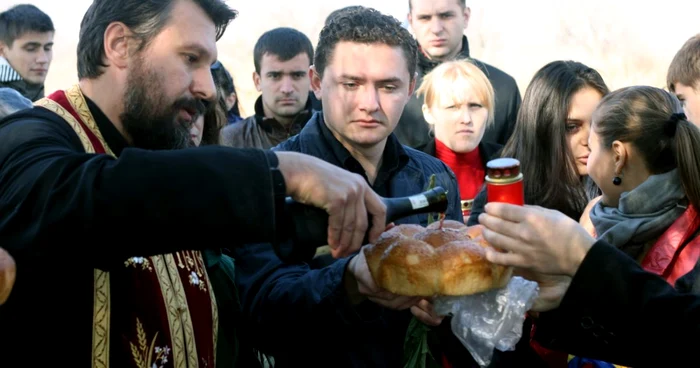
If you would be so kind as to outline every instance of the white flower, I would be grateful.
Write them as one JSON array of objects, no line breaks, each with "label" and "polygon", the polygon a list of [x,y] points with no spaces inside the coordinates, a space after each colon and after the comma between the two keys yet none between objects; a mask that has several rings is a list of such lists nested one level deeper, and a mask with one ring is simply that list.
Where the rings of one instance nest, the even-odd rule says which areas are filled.
[{"label": "white flower", "polygon": [[192,271],[189,278],[190,278],[190,283],[194,285],[198,285],[200,284],[200,280],[196,273],[193,271]]}]

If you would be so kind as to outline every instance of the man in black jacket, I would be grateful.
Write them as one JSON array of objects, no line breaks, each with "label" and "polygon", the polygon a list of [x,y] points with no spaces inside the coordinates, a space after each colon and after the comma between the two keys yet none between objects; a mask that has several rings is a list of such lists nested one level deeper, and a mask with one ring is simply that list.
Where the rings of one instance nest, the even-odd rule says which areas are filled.
[{"label": "man in black jacket", "polygon": [[[402,146],[392,133],[404,106],[414,88],[414,73],[417,50],[412,38],[397,20],[371,9],[365,8],[338,16],[320,34],[311,75],[314,92],[324,104],[323,112],[316,113],[299,134],[272,150],[277,151],[294,151],[312,155],[359,175],[370,184],[373,190],[384,197],[405,197],[425,191],[434,175],[436,184],[447,190],[449,206],[445,214],[448,220],[463,221],[459,205],[459,191],[455,176],[444,163],[421,152]],[[421,353],[416,346],[403,348],[413,311],[421,321],[435,325],[442,321],[427,318],[428,302],[391,293],[378,287],[371,275],[363,252],[334,262],[284,264],[277,259],[270,245],[255,244],[235,249],[235,258],[243,264],[236,271],[245,321],[249,322],[247,338],[254,341],[261,350],[274,356],[277,367],[402,367],[404,354]],[[413,215],[397,220],[396,224],[428,224],[428,215]],[[467,356],[466,350],[460,346],[460,352]],[[449,330],[449,324],[443,322],[443,327]]]},{"label": "man in black jacket", "polygon": [[500,203],[489,203],[478,220],[485,226],[484,236],[491,244],[509,253],[487,252],[487,259],[491,262],[520,268],[528,278],[539,282],[540,296],[532,310],[543,312],[539,316],[535,339],[546,347],[584,357],[592,358],[626,366],[643,367],[689,366],[697,364],[697,347],[700,342],[700,297],[696,294],[681,294],[663,279],[642,269],[636,261],[614,247],[601,240],[597,241],[579,224],[562,213],[535,206],[523,207]]},{"label": "man in black jacket", "polygon": [[[409,9],[408,20],[419,45],[418,74],[418,87],[422,81],[422,77],[442,62],[462,58],[470,58],[469,43],[463,32],[467,27],[471,11],[466,5],[465,0],[409,0]],[[495,91],[495,103],[494,124],[486,130],[482,141],[504,145],[512,133],[521,101],[519,89],[514,79],[506,73],[488,64],[472,59],[475,64],[487,75]],[[430,129],[422,114],[423,99],[414,95],[407,104],[395,132],[399,140],[404,144],[421,150],[431,139]]]}]

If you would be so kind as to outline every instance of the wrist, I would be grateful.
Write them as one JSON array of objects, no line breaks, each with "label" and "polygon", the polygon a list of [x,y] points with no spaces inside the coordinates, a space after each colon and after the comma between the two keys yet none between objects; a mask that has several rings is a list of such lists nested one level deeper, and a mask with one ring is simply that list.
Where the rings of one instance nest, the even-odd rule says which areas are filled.
[{"label": "wrist", "polygon": [[265,153],[268,163],[273,194],[274,215],[275,240],[272,244],[276,244],[281,241],[287,239],[290,229],[288,229],[288,221],[285,221],[287,217],[285,206],[286,196],[287,190],[286,181],[280,167],[280,163],[276,153],[268,150]]},{"label": "wrist", "polygon": [[348,262],[344,272],[343,281],[346,293],[348,299],[352,305],[358,305],[366,299],[359,291],[359,285],[354,273],[355,265],[357,260],[357,256],[353,256],[353,258]]},{"label": "wrist", "polygon": [[596,240],[589,235],[587,233],[585,239],[582,240],[578,246],[574,247],[570,258],[567,275],[573,278],[585,258],[587,254],[595,243]]},{"label": "wrist", "polygon": [[276,152],[276,158],[277,156],[279,170],[283,177],[285,181],[285,193],[288,197],[293,194],[295,190],[296,181],[296,172],[294,162],[294,153],[286,152]]}]

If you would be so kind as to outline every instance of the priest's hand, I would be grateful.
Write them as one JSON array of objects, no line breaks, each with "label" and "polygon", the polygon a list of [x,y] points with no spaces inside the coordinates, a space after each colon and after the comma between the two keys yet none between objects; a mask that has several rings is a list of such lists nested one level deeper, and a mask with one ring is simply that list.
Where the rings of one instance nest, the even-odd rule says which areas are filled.
[{"label": "priest's hand", "polygon": [[4,304],[7,300],[14,284],[16,273],[16,267],[15,262],[11,255],[4,250],[5,249],[0,248],[0,305]]},{"label": "priest's hand", "polygon": [[349,172],[315,157],[293,152],[276,152],[279,160],[279,168],[284,177],[288,195],[292,196],[298,202],[324,209],[329,215],[328,244],[334,257],[338,258],[350,255],[360,249],[369,226],[367,214],[371,214],[372,220],[369,242],[375,241],[384,230],[386,223],[386,207],[378,196],[361,176]]},{"label": "priest's hand", "polygon": [[518,206],[502,203],[488,203],[485,208],[485,212],[479,216],[479,222],[484,225],[483,236],[492,246],[505,250],[507,254],[487,249],[486,258],[492,263],[514,267],[549,275],[564,275],[573,277],[595,240],[580,224],[560,212],[534,206]]}]

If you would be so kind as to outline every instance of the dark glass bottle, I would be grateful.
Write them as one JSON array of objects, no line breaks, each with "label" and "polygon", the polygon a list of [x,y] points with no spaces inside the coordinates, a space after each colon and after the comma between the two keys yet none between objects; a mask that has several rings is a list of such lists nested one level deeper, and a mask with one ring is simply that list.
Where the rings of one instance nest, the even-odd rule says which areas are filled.
[{"label": "dark glass bottle", "polygon": [[[285,204],[285,213],[287,217],[278,227],[279,236],[287,241],[275,243],[275,250],[278,256],[285,262],[306,262],[311,260],[315,254],[317,248],[322,246],[327,245],[328,215],[326,211],[315,207],[302,204],[287,197]],[[412,215],[427,213],[445,213],[448,207],[447,192],[441,187],[437,186],[425,192],[412,196],[393,198],[382,198],[387,210],[387,224]],[[368,243],[368,234],[366,234],[363,245]],[[367,222],[371,228],[372,221],[370,217]]]}]

